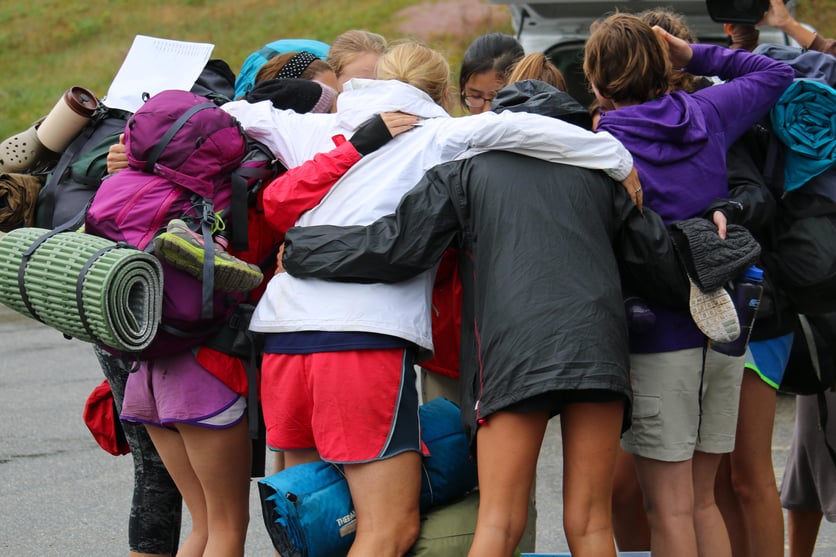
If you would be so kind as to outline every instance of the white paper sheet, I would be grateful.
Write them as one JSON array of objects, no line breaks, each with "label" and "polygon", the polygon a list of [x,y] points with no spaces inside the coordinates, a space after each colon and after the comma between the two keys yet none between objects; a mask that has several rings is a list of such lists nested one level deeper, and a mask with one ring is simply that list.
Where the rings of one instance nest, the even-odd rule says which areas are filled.
[{"label": "white paper sheet", "polygon": [[187,42],[137,35],[124,61],[103,100],[105,106],[135,112],[143,103],[143,94],[153,95],[166,89],[190,90],[199,75],[210,58],[214,45],[209,43]]}]

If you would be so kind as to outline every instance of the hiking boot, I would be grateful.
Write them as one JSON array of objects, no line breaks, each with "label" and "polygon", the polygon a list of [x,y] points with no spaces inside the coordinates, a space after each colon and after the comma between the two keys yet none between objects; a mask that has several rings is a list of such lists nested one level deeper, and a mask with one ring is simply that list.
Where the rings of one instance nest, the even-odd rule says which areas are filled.
[{"label": "hiking boot", "polygon": [[733,301],[728,291],[722,287],[712,292],[706,293],[702,292],[695,283],[691,280],[690,299],[690,310],[692,318],[700,330],[711,340],[718,343],[726,343],[736,340],[739,336],[741,331],[737,312]]},{"label": "hiking boot", "polygon": [[[204,250],[204,242],[202,237],[188,228],[185,222],[179,219],[174,219],[168,223],[167,231],[154,238],[154,251],[162,260],[200,280],[203,278]],[[245,292],[253,289],[260,285],[263,279],[263,274],[259,267],[245,262],[227,253],[225,241],[217,236],[214,240],[214,289],[231,292]]]}]

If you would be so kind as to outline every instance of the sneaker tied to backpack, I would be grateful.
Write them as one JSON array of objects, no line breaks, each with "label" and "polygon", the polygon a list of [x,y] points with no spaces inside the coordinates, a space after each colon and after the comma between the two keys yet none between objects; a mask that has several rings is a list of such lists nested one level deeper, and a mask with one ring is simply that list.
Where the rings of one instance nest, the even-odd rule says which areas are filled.
[{"label": "sneaker tied to backpack", "polygon": [[734,303],[728,291],[723,287],[708,293],[702,292],[692,279],[690,285],[690,309],[691,315],[696,325],[712,342],[725,343],[733,341],[739,337],[741,330],[737,313]]},{"label": "sneaker tied to backpack", "polygon": [[[168,223],[167,231],[154,238],[154,251],[162,260],[174,267],[185,272],[202,281],[205,251],[203,237],[192,231],[182,219],[174,219]],[[224,238],[214,236],[214,289],[230,292],[246,292],[258,287],[263,279],[263,274],[258,266],[247,263],[227,253]]]}]

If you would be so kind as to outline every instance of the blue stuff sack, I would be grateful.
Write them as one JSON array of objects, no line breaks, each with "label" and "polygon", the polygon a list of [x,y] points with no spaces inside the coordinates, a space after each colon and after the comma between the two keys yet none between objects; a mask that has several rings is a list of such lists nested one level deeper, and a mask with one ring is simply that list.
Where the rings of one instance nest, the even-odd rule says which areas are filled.
[{"label": "blue stuff sack", "polygon": [[[265,526],[276,550],[283,557],[332,557],[347,554],[355,536],[356,518],[347,482],[338,466],[323,462],[314,462],[291,467],[259,480],[258,485]],[[448,399],[438,398],[418,407],[422,438],[430,454],[423,457],[420,503],[422,513],[428,510],[460,499],[473,490],[477,483],[476,467],[469,450],[469,441],[464,431],[459,407]]]},{"label": "blue stuff sack", "polygon": [[314,462],[294,466],[262,479],[258,483],[264,521],[274,546],[282,557],[321,557],[347,554],[355,536],[356,518],[347,483],[340,469],[331,463]]},{"label": "blue stuff sack", "polygon": [[464,432],[460,409],[456,404],[445,398],[436,398],[418,407],[422,440],[430,452],[422,460],[422,481],[420,503],[422,511],[460,499],[477,486],[477,469],[470,452],[468,436]]}]

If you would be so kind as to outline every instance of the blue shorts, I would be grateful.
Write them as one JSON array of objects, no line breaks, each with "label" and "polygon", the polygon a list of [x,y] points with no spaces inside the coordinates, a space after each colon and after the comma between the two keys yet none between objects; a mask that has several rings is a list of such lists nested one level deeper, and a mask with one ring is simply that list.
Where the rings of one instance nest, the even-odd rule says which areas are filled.
[{"label": "blue shorts", "polygon": [[777,390],[782,381],[792,348],[794,333],[790,333],[786,335],[767,340],[750,342],[745,357],[745,367],[755,372],[766,383]]}]

